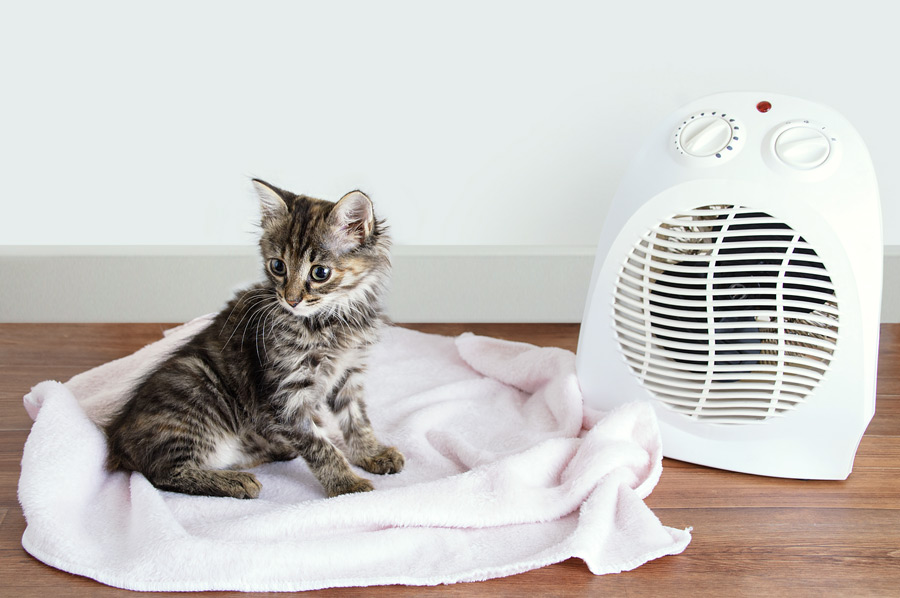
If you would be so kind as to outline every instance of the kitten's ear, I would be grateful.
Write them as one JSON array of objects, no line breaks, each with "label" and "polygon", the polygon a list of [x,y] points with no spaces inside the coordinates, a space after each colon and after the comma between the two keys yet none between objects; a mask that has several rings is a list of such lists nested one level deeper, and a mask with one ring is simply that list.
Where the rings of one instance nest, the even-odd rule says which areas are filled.
[{"label": "kitten's ear", "polygon": [[373,231],[375,223],[373,206],[371,201],[362,191],[354,191],[347,194],[337,202],[328,217],[329,229],[326,240],[326,247],[331,251],[338,254],[343,254],[362,245]]},{"label": "kitten's ear", "polygon": [[260,202],[262,218],[262,223],[288,215],[288,208],[278,189],[259,179],[253,179],[252,181]]}]

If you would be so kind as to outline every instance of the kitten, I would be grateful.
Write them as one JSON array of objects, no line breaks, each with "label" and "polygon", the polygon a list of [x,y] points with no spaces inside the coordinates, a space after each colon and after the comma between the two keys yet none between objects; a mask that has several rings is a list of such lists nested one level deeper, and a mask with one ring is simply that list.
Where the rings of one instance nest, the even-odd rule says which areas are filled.
[{"label": "kitten", "polygon": [[[383,221],[375,219],[372,203],[364,193],[355,190],[334,203],[288,192],[254,179],[262,210],[260,247],[267,280],[237,294],[211,323],[139,382],[126,404],[106,427],[109,449],[108,468],[140,471],[155,487],[188,494],[256,498],[262,486],[253,474],[237,470],[302,456],[329,496],[373,490],[371,482],[353,472],[350,463],[376,474],[398,473],[404,466],[404,456],[395,448],[380,444],[372,431],[363,400],[363,380],[367,349],[376,339],[382,321],[381,302],[390,274],[389,240]],[[323,433],[322,418],[329,412],[336,416],[346,444],[346,455]]]}]

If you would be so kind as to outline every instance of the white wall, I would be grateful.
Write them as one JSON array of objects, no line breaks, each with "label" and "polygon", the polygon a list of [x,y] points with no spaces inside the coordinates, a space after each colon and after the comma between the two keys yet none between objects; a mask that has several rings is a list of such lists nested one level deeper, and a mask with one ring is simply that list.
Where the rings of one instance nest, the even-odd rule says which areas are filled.
[{"label": "white wall", "polygon": [[809,98],[834,107],[855,124],[870,148],[879,177],[884,207],[886,245],[900,245],[900,153],[894,116],[900,99],[896,63],[900,48],[893,2],[788,1],[502,2],[82,2],[4,2],[0,11],[0,245],[251,245],[256,211],[246,177],[258,176],[289,189],[334,199],[356,186],[367,190],[390,222],[399,245],[594,245],[611,196],[628,161],[653,126],[679,105],[712,92],[741,89],[766,90]]}]

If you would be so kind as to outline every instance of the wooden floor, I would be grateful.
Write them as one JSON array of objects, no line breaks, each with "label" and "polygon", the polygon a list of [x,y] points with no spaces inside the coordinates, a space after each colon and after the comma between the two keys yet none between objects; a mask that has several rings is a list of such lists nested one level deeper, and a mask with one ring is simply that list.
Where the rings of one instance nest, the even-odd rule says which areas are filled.
[{"label": "wooden floor", "polygon": [[[861,444],[853,472],[847,481],[833,482],[780,480],[732,473],[666,460],[661,482],[646,501],[665,525],[680,528],[693,526],[693,540],[683,554],[662,558],[623,574],[595,577],[576,559],[509,578],[434,588],[356,588],[312,592],[326,596],[643,596],[900,596],[900,325],[882,325],[877,412]],[[0,324],[0,596],[114,596],[128,593],[52,569],[26,554],[19,543],[25,524],[16,496],[22,450],[31,422],[22,407],[22,397],[35,383],[47,379],[65,380],[86,369],[127,354],[158,338],[168,324],[92,324],[68,325]],[[456,334],[466,330],[497,337],[575,349],[578,325],[432,325],[409,326],[429,333]]]}]

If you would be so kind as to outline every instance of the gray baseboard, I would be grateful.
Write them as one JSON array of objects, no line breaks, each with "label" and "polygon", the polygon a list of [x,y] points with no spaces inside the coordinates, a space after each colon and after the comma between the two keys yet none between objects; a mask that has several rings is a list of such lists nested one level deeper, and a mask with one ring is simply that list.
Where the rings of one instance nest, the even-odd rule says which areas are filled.
[{"label": "gray baseboard", "polygon": [[[260,267],[255,247],[167,247],[86,247],[0,246],[0,322],[179,322],[220,309],[235,290],[260,278]],[[594,258],[594,247],[453,247],[399,246],[393,251],[394,275],[388,314],[397,322],[580,322]],[[886,250],[882,322],[900,322],[900,303],[894,298],[900,295],[900,246],[890,246]]]}]

